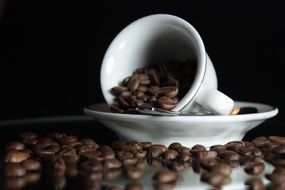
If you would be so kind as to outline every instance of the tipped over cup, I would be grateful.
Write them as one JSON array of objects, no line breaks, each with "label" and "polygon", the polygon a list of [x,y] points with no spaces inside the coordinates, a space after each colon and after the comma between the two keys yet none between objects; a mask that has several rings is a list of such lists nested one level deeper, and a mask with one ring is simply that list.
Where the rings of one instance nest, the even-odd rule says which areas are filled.
[{"label": "tipped over cup", "polygon": [[[153,67],[149,66],[155,62],[156,67],[162,67],[166,63],[170,64],[170,68],[178,63],[182,63],[186,64],[181,70],[183,72],[188,69],[192,69],[193,76],[188,84],[188,89],[179,98],[173,107],[166,107],[172,111],[176,111],[185,113],[189,112],[198,111],[208,112],[219,115],[229,115],[234,106],[234,101],[229,97],[217,89],[217,76],[213,64],[205,50],[203,42],[199,34],[193,26],[188,22],[174,15],[162,14],[155,14],[138,19],[127,26],[115,37],[108,48],[102,61],[100,81],[102,93],[108,105],[113,106],[118,104],[117,99],[111,91],[113,87],[121,85],[123,80],[130,76],[133,76],[137,69],[147,68],[144,74],[149,75],[149,71]],[[130,90],[130,95],[138,93],[135,88]],[[148,89],[151,88],[150,84],[144,84]],[[190,66],[187,67],[187,64],[194,64]],[[169,97],[173,99],[177,97]]]}]

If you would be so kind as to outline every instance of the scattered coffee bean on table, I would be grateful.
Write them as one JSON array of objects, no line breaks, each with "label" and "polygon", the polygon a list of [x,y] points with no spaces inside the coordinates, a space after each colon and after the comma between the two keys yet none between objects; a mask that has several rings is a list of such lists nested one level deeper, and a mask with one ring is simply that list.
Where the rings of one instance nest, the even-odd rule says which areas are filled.
[{"label": "scattered coffee bean on table", "polygon": [[[205,182],[215,189],[230,183],[233,170],[237,167],[242,167],[245,173],[254,177],[244,183],[251,188],[265,187],[262,181],[258,180],[257,175],[265,175],[275,188],[284,187],[285,175],[285,137],[276,136],[264,137],[257,137],[250,142],[244,141],[232,141],[222,145],[213,145],[208,149],[202,145],[198,144],[192,147],[187,147],[178,142],[174,142],[168,146],[160,144],[154,144],[151,142],[141,142],[134,140],[127,142],[118,140],[110,143],[110,145],[97,144],[94,139],[86,138],[79,139],[78,137],[61,133],[53,133],[43,137],[31,132],[21,133],[19,140],[7,144],[4,149],[5,154],[2,158],[4,162],[2,173],[4,177],[3,183],[5,188],[10,189],[18,189],[30,184],[43,180],[50,184],[52,189],[64,189],[68,180],[67,176],[78,180],[81,189],[111,189],[141,190],[145,187],[139,182],[143,178],[148,167],[153,168],[155,171],[149,184],[152,184],[154,189],[172,189],[182,181],[185,180],[180,173],[186,170],[193,170],[200,178],[201,182]],[[112,180],[124,177],[127,182],[125,187],[116,185],[110,186],[103,183],[107,180]],[[275,166],[274,172],[264,174],[265,168],[265,162],[270,163]],[[155,78],[157,84],[163,82]]]}]

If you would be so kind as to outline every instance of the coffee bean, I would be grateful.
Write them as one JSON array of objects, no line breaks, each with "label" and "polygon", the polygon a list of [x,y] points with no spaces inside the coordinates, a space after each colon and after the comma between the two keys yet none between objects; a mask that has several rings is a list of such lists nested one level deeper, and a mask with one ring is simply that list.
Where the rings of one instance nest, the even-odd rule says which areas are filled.
[{"label": "coffee bean", "polygon": [[152,144],[151,142],[143,142],[139,143],[141,144],[143,150],[147,150]]},{"label": "coffee bean", "polygon": [[177,173],[172,171],[166,170],[162,170],[157,172],[156,172],[153,177],[153,181],[156,183],[169,183],[177,181],[178,177]]},{"label": "coffee bean", "polygon": [[130,166],[132,167],[127,167],[124,171],[124,172],[126,179],[131,180],[137,180],[143,177],[144,173],[144,169],[139,168],[135,167]]},{"label": "coffee bean", "polygon": [[170,150],[166,150],[163,154],[163,159],[169,160],[174,159],[178,156],[178,152],[177,152],[174,150],[168,149]]},{"label": "coffee bean", "polygon": [[272,143],[279,144],[285,144],[285,137],[277,136],[269,136],[269,138]]},{"label": "coffee bean", "polygon": [[151,80],[153,83],[153,84],[158,85],[160,85],[160,78],[156,70],[152,69],[151,68],[148,72],[149,75]]},{"label": "coffee bean", "polygon": [[64,174],[65,170],[66,170],[66,166],[65,162],[62,158],[55,156],[52,156],[48,157],[48,158],[46,162],[46,166],[49,172],[54,175],[60,175]]},{"label": "coffee bean", "polygon": [[176,150],[177,147],[181,147],[182,145],[180,143],[176,142],[172,143],[171,143],[168,148],[171,149]]},{"label": "coffee bean", "polygon": [[242,141],[231,141],[225,144],[227,150],[236,151],[236,149],[243,147],[244,147],[244,142]]},{"label": "coffee bean", "polygon": [[252,190],[265,190],[265,186],[262,180],[258,178],[250,178],[252,179],[247,179],[249,180],[245,181],[245,185],[247,186]]},{"label": "coffee bean", "polygon": [[255,138],[252,142],[255,146],[259,148],[260,147],[262,147],[268,144],[270,144],[270,142],[269,138],[265,137],[259,137]]},{"label": "coffee bean", "polygon": [[222,174],[226,176],[229,176],[231,174],[232,170],[231,166],[229,164],[223,163],[219,163],[217,164],[216,164],[211,167],[210,167],[209,171],[212,172],[217,172]]},{"label": "coffee bean", "polygon": [[105,160],[103,166],[104,164],[104,168],[109,169],[114,169],[121,168],[122,164],[121,163],[118,159],[114,158],[115,159],[109,159]]},{"label": "coffee bean", "polygon": [[79,169],[85,171],[92,173],[93,172],[99,172],[103,171],[104,168],[102,163],[96,160],[86,160],[88,161],[83,161],[83,162],[79,164]]},{"label": "coffee bean", "polygon": [[8,163],[6,164],[5,164],[3,168],[3,172],[4,176],[9,177],[21,177],[25,175],[26,175],[27,172],[25,168],[22,166],[16,163]]},{"label": "coffee bean", "polygon": [[21,151],[15,150],[11,150],[7,152],[5,156],[5,162],[8,162],[19,163],[23,161],[28,159],[29,157],[30,156],[26,153]]},{"label": "coffee bean", "polygon": [[128,90],[128,88],[124,86],[116,86],[112,88],[111,89],[112,94],[116,95],[117,96],[118,96],[122,93]]},{"label": "coffee bean", "polygon": [[263,162],[259,162],[257,163],[253,163],[246,166],[245,165],[244,171],[249,174],[252,175],[258,175],[262,173],[265,169],[265,164]]},{"label": "coffee bean", "polygon": [[25,149],[25,145],[23,143],[19,142],[12,142],[8,144],[7,144],[5,148],[6,151],[13,150],[21,150]]},{"label": "coffee bean", "polygon": [[41,163],[39,161],[31,159],[28,159],[22,162],[21,163],[21,167],[22,165],[25,169],[26,168],[27,171],[36,171],[41,169],[42,167]]},{"label": "coffee bean", "polygon": [[9,177],[5,179],[4,178],[3,183],[4,189],[11,190],[19,190],[24,189],[25,185],[26,187],[27,182],[25,177]]},{"label": "coffee bean", "polygon": [[221,152],[218,156],[223,160],[230,162],[235,161],[239,161],[240,159],[240,158],[239,154],[233,151],[224,151],[226,152]]},{"label": "coffee bean", "polygon": [[148,148],[148,152],[151,156],[153,158],[158,157],[164,153],[167,149],[164,145],[158,144],[154,144],[152,145]]},{"label": "coffee bean", "polygon": [[161,95],[166,96],[172,98],[176,97],[178,94],[178,88],[175,86],[165,86],[167,87],[162,87],[159,89],[157,93],[159,94],[157,95]]},{"label": "coffee bean", "polygon": [[122,169],[120,168],[116,168],[118,169],[104,170],[103,177],[105,180],[113,180],[120,177],[122,173]]},{"label": "coffee bean", "polygon": [[135,182],[131,182],[133,183],[128,183],[125,188],[125,190],[143,190],[144,189],[142,184]]},{"label": "coffee bean", "polygon": [[200,180],[201,178],[201,181],[205,182],[215,187],[220,187],[229,183],[230,182],[230,178],[227,176],[220,173],[212,172],[208,173],[204,173],[202,174]]},{"label": "coffee bean", "polygon": [[39,136],[35,133],[31,132],[23,132],[25,133],[21,133],[20,136],[23,140],[26,139],[37,139],[38,137]]},{"label": "coffee bean", "polygon": [[138,158],[134,157],[128,157],[121,160],[121,161],[124,166],[127,166],[134,165],[138,162]]},{"label": "coffee bean", "polygon": [[215,151],[219,154],[220,153],[226,151],[226,146],[224,145],[214,145],[210,147],[210,150]]},{"label": "coffee bean", "polygon": [[198,144],[194,145],[191,149],[191,152],[202,151],[206,151],[206,150],[205,146],[204,146],[200,144]]},{"label": "coffee bean", "polygon": [[272,153],[280,155],[285,155],[285,144],[279,144],[278,146],[274,147],[271,151]]},{"label": "coffee bean", "polygon": [[217,157],[217,152],[215,151],[195,151],[197,152],[192,152],[192,154],[196,159],[202,161],[200,160],[205,160],[212,159]]},{"label": "coffee bean", "polygon": [[137,75],[133,75],[135,76],[132,76],[127,86],[128,88],[129,89],[133,92],[135,92],[139,86],[140,82],[140,81]]}]

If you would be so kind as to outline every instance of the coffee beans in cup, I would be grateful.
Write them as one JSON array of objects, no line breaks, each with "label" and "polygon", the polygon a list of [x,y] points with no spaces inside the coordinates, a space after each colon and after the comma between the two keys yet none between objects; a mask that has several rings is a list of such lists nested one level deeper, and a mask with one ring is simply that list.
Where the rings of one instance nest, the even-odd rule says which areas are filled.
[{"label": "coffee beans in cup", "polygon": [[179,101],[186,93],[190,87],[194,79],[196,70],[196,61],[188,58],[185,62],[170,60],[160,64],[151,64],[147,66],[142,68],[138,68],[132,75],[125,78],[118,86],[114,86],[111,90],[112,93],[115,97],[115,104],[111,107],[111,111],[121,113],[131,113],[135,112],[135,108],[150,107],[156,107],[167,110],[172,110],[176,106]]}]

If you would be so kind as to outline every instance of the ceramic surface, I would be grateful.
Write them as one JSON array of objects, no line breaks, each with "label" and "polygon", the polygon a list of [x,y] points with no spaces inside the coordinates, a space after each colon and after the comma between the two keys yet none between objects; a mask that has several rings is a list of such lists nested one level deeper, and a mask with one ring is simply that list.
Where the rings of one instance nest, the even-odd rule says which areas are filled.
[{"label": "ceramic surface", "polygon": [[100,74],[101,89],[106,102],[110,105],[114,105],[114,97],[110,92],[111,88],[118,85],[125,78],[132,75],[135,70],[143,67],[151,63],[163,63],[170,59],[175,60],[184,61],[190,58],[195,59],[197,63],[196,75],[194,81],[190,81],[191,87],[186,95],[181,99],[173,110],[176,111],[189,111],[196,102],[200,105],[217,114],[229,114],[233,107],[234,101],[224,94],[217,90],[217,79],[214,67],[210,59],[205,50],[203,42],[199,34],[191,24],[180,18],[172,15],[162,14],[157,14],[144,17],[135,21],[124,28],[113,40],[107,50],[103,59]]},{"label": "ceramic surface", "polygon": [[196,144],[202,144],[208,147],[215,144],[224,144],[233,140],[241,140],[244,136],[246,132],[262,123],[267,119],[274,117],[278,113],[278,109],[266,104],[247,102],[235,102],[235,106],[243,107],[248,106],[255,107],[258,109],[258,113],[238,115],[220,115],[198,116],[156,116],[136,114],[128,114],[110,113],[107,103],[96,104],[84,109],[86,114],[93,117],[117,133],[122,139],[129,140],[150,141],[154,143],[159,143],[167,145],[174,142],[179,142],[186,146],[192,146]]}]

